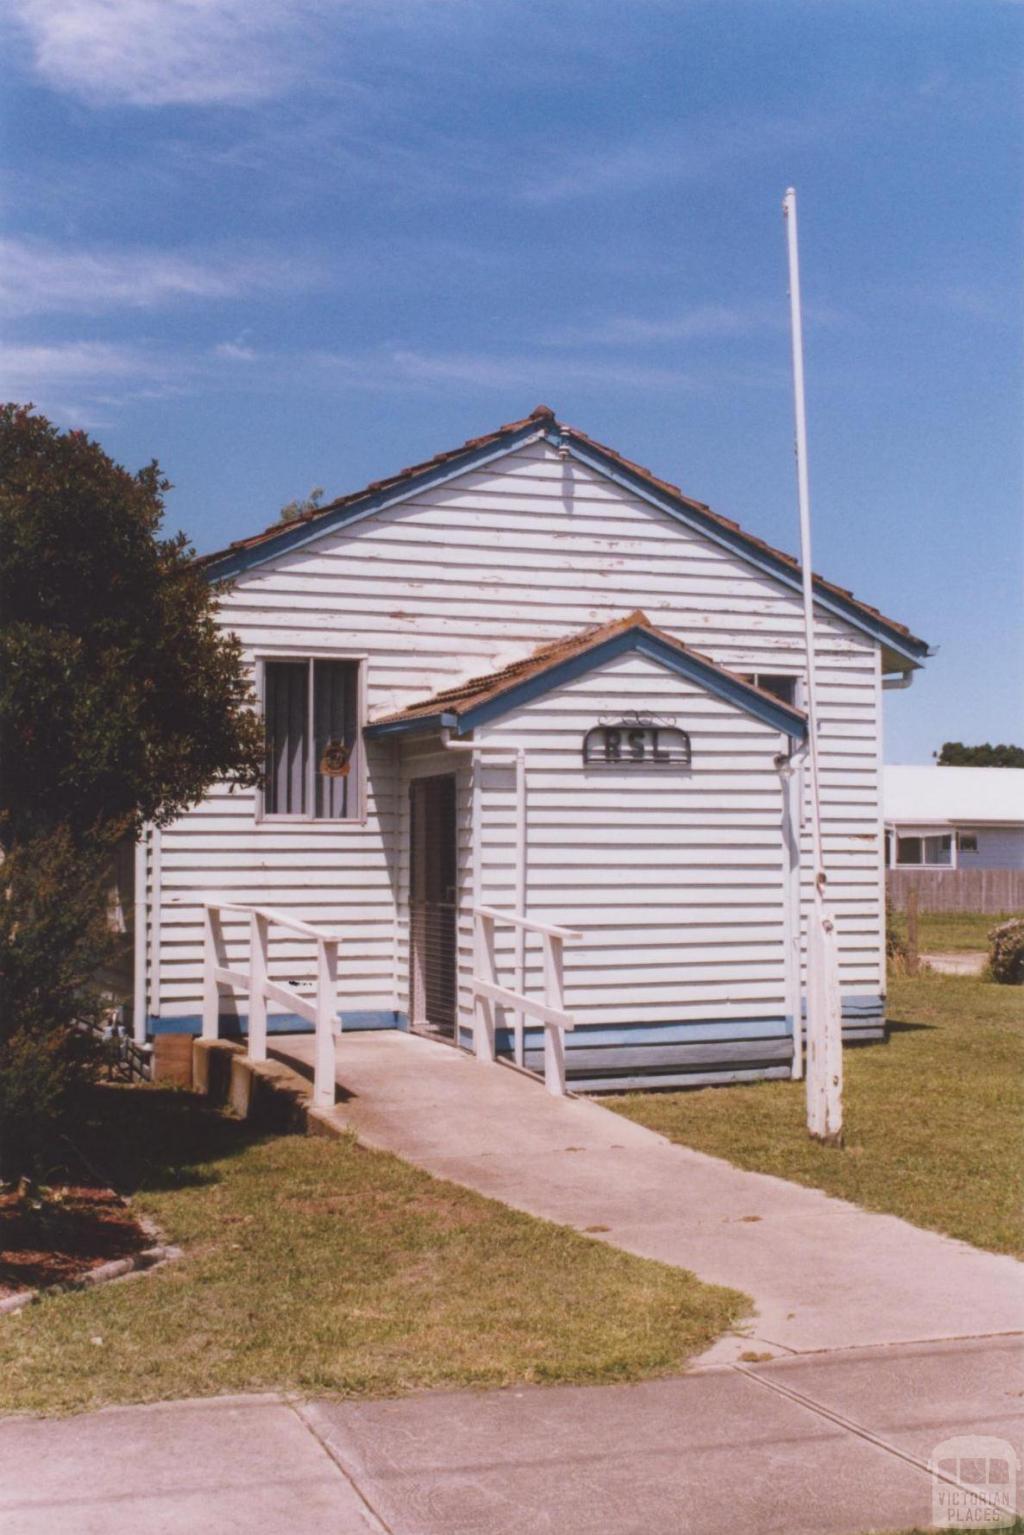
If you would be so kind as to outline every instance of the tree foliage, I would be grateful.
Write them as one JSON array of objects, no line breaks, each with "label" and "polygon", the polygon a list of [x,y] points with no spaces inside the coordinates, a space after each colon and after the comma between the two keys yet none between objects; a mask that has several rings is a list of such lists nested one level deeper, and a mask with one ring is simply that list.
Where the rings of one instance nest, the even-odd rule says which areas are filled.
[{"label": "tree foliage", "polygon": [[133,475],[115,463],[82,432],[62,433],[26,408],[6,405],[0,412],[0,735],[4,769],[0,786],[0,838],[4,846],[62,823],[77,839],[117,821],[132,829],[147,819],[163,824],[200,799],[212,780],[227,777],[249,785],[258,781],[264,748],[238,643],[216,628],[214,594],[184,536],[160,537],[167,483],[155,462]]},{"label": "tree foliage", "polygon": [[96,1034],[81,1025],[98,1026],[108,1005],[100,983],[104,968],[115,961],[121,939],[107,919],[110,849],[101,842],[82,847],[65,826],[15,844],[3,859],[4,891],[0,906],[0,1179],[31,1173],[44,1176],[58,1150],[60,1133],[73,1127],[79,1094],[96,1050]]},{"label": "tree foliage", "polygon": [[215,624],[216,593],[196,563],[185,536],[161,537],[166,482],[156,462],[132,475],[81,432],[62,433],[26,406],[0,407],[0,911],[0,1177],[44,1171],[73,1107],[89,1056],[89,1034],[79,1026],[96,1022],[110,1003],[103,977],[117,943],[106,916],[113,846],[148,819],[162,825],[199,800],[215,779],[254,785],[262,772],[263,737],[238,643]]},{"label": "tree foliage", "polygon": [[969,747],[961,742],[945,742],[936,755],[937,765],[948,766],[1024,767],[1024,748],[1015,745],[986,743]]}]

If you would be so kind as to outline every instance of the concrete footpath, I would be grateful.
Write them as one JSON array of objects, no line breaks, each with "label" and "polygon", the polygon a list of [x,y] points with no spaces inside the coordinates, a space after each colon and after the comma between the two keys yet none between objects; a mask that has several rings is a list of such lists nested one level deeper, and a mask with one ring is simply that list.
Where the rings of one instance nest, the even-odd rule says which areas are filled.
[{"label": "concrete footpath", "polygon": [[[779,1355],[922,1341],[1005,1335],[1024,1331],[1024,1265],[783,1180],[746,1171],[679,1145],[584,1098],[554,1099],[534,1080],[506,1067],[482,1065],[463,1052],[405,1033],[346,1034],[337,1043],[339,1102],[329,1115],[369,1145],[540,1217],[594,1232],[611,1245],[693,1271],[702,1279],[731,1286],[752,1296],[756,1312],[743,1336],[730,1335],[715,1345],[705,1362],[732,1362],[751,1350]],[[273,1054],[308,1072],[314,1048],[311,1035],[275,1040]]]},{"label": "concrete footpath", "polygon": [[317,1529],[340,1535],[718,1535],[856,1535],[931,1526],[953,1508],[979,1526],[979,1505],[956,1479],[963,1465],[943,1450],[944,1481],[928,1471],[936,1447],[953,1437],[982,1435],[1020,1455],[1024,1433],[1024,1376],[1016,1342],[993,1340],[855,1351],[699,1370],[691,1375],[631,1386],[438,1393],[374,1402],[293,1401],[279,1397],[237,1397],[119,1409],[60,1420],[0,1420],[0,1531],[8,1535],[190,1535],[203,1528],[231,1535],[291,1535]]}]

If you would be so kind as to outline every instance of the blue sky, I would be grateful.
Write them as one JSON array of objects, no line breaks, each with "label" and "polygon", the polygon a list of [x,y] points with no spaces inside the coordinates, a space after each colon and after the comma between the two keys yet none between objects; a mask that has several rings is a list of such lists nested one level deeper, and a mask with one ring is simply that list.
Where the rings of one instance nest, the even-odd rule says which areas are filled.
[{"label": "blue sky", "polygon": [[886,758],[924,762],[943,739],[1021,739],[1021,72],[1024,6],[1011,0],[547,0],[5,0],[2,41],[6,63],[3,395],[32,401],[61,424],[83,426],[131,468],[157,456],[175,485],[168,515],[203,551],[267,524],[282,504],[320,483],[336,495],[545,404],[784,549],[797,546],[782,193],[793,182],[800,196],[816,566],[940,647],[911,690],[888,698]]}]

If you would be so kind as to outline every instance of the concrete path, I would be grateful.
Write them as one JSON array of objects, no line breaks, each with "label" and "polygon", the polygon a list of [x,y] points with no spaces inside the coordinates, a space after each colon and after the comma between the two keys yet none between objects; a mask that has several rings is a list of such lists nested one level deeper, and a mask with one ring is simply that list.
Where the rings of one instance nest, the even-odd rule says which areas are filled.
[{"label": "concrete path", "polygon": [[1010,1469],[1024,1446],[1024,1383],[1019,1348],[1008,1339],[870,1350],[700,1371],[682,1378],[604,1388],[531,1388],[482,1393],[433,1393],[389,1401],[304,1403],[277,1397],[243,1397],[114,1410],[56,1421],[0,1420],[0,1530],[10,1535],[191,1535],[204,1528],[226,1535],[293,1535],[317,1529],[340,1535],[715,1535],[850,1535],[929,1526],[954,1506],[974,1526],[989,1506],[973,1501],[946,1449],[947,1480],[932,1477],[928,1462],[941,1442],[967,1435],[996,1440]]},{"label": "concrete path", "polygon": [[[601,1227],[600,1241],[691,1270],[703,1279],[735,1287],[754,1297],[756,1312],[751,1335],[721,1339],[705,1360],[728,1363],[749,1350],[798,1353],[907,1342],[1010,1334],[1024,1330],[1024,1265],[779,1179],[740,1170],[722,1161],[682,1147],[583,1098],[554,1099],[534,1079],[500,1066],[484,1066],[463,1052],[411,1035],[391,1031],[347,1034],[338,1041],[339,1100],[331,1118],[355,1131],[363,1142],[535,1215],[586,1230]],[[312,1036],[277,1037],[272,1053],[309,1071],[313,1049]]]},{"label": "concrete path", "polygon": [[934,971],[945,974],[973,976],[981,974],[988,962],[988,954],[984,952],[952,952],[921,953],[920,958],[922,963]]}]

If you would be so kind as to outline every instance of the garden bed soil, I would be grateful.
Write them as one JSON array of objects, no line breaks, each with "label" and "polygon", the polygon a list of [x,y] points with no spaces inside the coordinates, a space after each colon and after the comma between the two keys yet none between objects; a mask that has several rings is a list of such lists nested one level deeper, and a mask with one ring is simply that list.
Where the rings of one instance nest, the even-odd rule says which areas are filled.
[{"label": "garden bed soil", "polygon": [[110,1188],[76,1184],[48,1188],[45,1194],[23,1197],[15,1190],[0,1191],[0,1300],[31,1290],[41,1290],[80,1282],[90,1271],[115,1260],[134,1256],[153,1244],[152,1234],[147,1234],[124,1201]]}]

